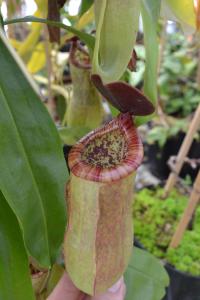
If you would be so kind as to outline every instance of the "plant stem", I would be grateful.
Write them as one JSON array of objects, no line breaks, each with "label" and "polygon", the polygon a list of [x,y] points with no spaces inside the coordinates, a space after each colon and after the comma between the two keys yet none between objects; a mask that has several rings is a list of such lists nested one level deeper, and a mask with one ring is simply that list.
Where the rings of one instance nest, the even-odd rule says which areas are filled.
[{"label": "plant stem", "polygon": [[[55,120],[56,114],[56,107],[54,99],[54,95],[53,95],[51,86],[52,80],[52,66],[51,53],[51,49],[49,49],[49,43],[46,37],[45,40],[45,48],[47,64],[48,83],[48,105],[50,113],[53,119],[54,120]],[[48,31],[46,25],[44,29],[45,37],[47,36],[48,38]]]},{"label": "plant stem", "polygon": [[17,18],[9,20],[5,20],[3,25],[7,25],[17,23],[30,22],[43,23],[52,26],[62,28],[76,35],[88,46],[90,50],[90,54],[92,54],[94,48],[95,38],[91,35],[84,32],[80,31],[75,28],[71,26],[68,26],[60,22],[50,20],[42,18],[39,18],[31,16],[26,16],[28,17],[21,18]]}]

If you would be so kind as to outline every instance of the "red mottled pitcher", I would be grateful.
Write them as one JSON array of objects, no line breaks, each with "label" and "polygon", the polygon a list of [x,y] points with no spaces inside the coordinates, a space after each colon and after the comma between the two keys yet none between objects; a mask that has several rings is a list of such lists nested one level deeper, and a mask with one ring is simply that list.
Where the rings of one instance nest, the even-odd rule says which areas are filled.
[{"label": "red mottled pitcher", "polygon": [[142,144],[135,127],[130,113],[123,113],[103,127],[92,132],[82,139],[71,150],[69,156],[69,166],[71,170],[71,176],[68,191],[68,198],[67,200],[69,216],[67,230],[64,243],[64,251],[66,268],[69,275],[76,286],[81,290],[90,295],[96,295],[104,292],[116,282],[122,275],[127,267],[132,250],[133,242],[132,205],[134,178],[137,167],[140,165],[143,155],[143,149]]}]

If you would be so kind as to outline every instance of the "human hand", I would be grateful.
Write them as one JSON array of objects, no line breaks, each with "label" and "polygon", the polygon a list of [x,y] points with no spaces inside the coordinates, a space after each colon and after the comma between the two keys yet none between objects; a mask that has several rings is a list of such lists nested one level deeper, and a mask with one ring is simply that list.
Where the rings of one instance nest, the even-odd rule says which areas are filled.
[{"label": "human hand", "polygon": [[101,295],[97,296],[89,296],[77,289],[67,274],[68,273],[64,273],[64,274],[53,291],[47,299],[48,300],[124,300],[126,289],[124,282],[123,277],[119,280],[105,293]]}]

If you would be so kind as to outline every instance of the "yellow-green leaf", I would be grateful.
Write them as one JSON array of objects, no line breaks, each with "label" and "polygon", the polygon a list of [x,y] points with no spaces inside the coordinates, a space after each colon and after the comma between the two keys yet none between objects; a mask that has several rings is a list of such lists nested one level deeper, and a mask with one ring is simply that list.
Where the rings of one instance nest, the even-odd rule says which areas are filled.
[{"label": "yellow-green leaf", "polygon": [[174,14],[180,21],[185,23],[193,27],[196,27],[196,19],[194,5],[194,1],[192,0],[165,0],[167,4],[170,8]]},{"label": "yellow-green leaf", "polygon": [[29,72],[33,74],[38,72],[42,69],[43,69],[46,63],[46,58],[45,47],[43,42],[39,42],[41,43],[38,43],[33,52],[27,66]]}]

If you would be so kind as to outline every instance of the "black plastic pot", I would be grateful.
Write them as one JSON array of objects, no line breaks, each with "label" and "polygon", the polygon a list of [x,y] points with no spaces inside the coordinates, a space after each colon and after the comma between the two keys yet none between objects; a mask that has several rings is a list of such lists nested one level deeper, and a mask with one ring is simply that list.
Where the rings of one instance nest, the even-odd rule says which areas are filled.
[{"label": "black plastic pot", "polygon": [[[151,145],[147,144],[145,144],[145,154],[150,170],[154,176],[156,176],[162,180],[168,179],[167,178],[170,172],[170,170],[167,164],[168,161],[171,156],[177,155],[180,147],[182,143],[185,136],[184,132],[180,132],[177,136],[172,137],[168,139],[163,148],[160,148],[158,144],[156,143]],[[184,165],[181,171],[180,175],[183,179],[186,175],[190,175],[192,180],[194,180],[198,172],[198,168],[194,169],[193,170],[189,164],[184,164]],[[200,148],[200,142],[194,140],[190,149],[188,156],[190,158],[199,158]]]},{"label": "black plastic pot", "polygon": [[[180,271],[174,268],[174,267],[167,263],[166,262],[164,266],[169,275],[170,281],[169,287],[166,290],[166,294],[164,298],[161,300],[200,300],[200,277],[191,275]],[[139,240],[136,237],[134,240],[134,245],[144,250],[146,250]]]},{"label": "black plastic pot", "polygon": [[146,250],[142,244],[140,243],[138,239],[134,237],[134,246],[135,246],[143,250]]},{"label": "black plastic pot", "polygon": [[170,284],[167,290],[167,294],[163,300],[200,300],[200,277],[195,276],[179,271],[167,263],[165,266],[170,278]]}]

